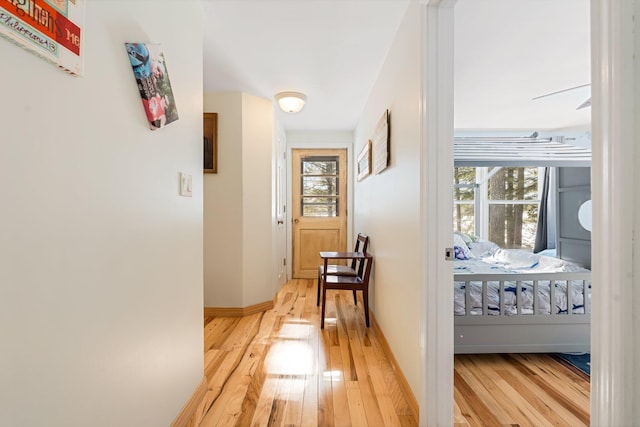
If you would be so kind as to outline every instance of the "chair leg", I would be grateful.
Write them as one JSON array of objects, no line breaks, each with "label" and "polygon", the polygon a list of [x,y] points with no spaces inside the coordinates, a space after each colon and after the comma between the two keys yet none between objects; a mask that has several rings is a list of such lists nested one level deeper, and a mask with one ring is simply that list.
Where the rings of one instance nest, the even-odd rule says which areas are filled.
[{"label": "chair leg", "polygon": [[357,305],[357,297],[356,290],[353,290],[354,305]]},{"label": "chair leg", "polygon": [[370,327],[369,310],[368,293],[368,289],[364,289],[363,292],[363,299],[364,309],[365,315],[366,327]]},{"label": "chair leg", "polygon": [[326,300],[326,289],[327,288],[323,287],[322,292],[322,298],[321,317],[321,329],[325,328],[324,327],[325,314]]},{"label": "chair leg", "polygon": [[320,304],[320,300],[321,284],[321,280],[322,278],[320,273],[320,269],[318,269],[317,289],[317,304],[315,305],[319,306]]}]

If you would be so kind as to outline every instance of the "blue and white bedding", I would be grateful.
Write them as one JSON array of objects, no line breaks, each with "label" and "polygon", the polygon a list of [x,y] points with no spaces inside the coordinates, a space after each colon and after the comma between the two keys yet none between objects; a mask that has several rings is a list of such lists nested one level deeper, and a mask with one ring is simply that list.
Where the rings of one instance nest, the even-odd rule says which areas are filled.
[{"label": "blue and white bedding", "polygon": [[[560,259],[521,250],[508,250],[499,248],[495,243],[475,240],[457,232],[454,236],[454,245],[456,249],[456,259],[454,263],[454,274],[461,274],[530,273],[587,272],[587,270],[576,264]],[[554,294],[553,313],[567,313],[567,281],[571,293],[572,313],[583,314],[585,309],[584,304],[583,280],[558,280],[554,282],[555,289]],[[465,287],[470,286],[471,307],[470,315],[482,315],[482,280],[475,281],[454,283],[454,315],[466,315],[465,304]],[[538,280],[539,295],[535,314],[551,314],[549,280]],[[487,281],[488,315],[500,315],[499,281]],[[517,315],[516,282],[505,282],[505,315]],[[522,289],[522,314],[533,314],[533,281],[523,281],[521,285]],[[590,282],[587,282],[587,295],[590,296]]]}]

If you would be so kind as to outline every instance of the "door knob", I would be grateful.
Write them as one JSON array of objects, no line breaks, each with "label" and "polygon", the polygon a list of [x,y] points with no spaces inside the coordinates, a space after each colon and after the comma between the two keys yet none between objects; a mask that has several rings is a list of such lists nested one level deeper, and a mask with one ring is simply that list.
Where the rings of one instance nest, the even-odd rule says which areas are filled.
[{"label": "door knob", "polygon": [[283,220],[279,220],[278,219],[277,224],[284,224],[284,221]]},{"label": "door knob", "polygon": [[300,221],[297,219],[298,218],[294,219],[294,223],[296,223],[296,224]]}]

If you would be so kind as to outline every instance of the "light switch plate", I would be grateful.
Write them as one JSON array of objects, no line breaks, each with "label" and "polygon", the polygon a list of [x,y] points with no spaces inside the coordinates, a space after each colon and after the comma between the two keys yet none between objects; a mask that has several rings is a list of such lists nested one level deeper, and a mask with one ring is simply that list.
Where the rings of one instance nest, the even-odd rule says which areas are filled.
[{"label": "light switch plate", "polygon": [[182,173],[181,171],[180,176],[180,195],[183,196],[188,197],[192,197],[192,175],[190,174]]}]

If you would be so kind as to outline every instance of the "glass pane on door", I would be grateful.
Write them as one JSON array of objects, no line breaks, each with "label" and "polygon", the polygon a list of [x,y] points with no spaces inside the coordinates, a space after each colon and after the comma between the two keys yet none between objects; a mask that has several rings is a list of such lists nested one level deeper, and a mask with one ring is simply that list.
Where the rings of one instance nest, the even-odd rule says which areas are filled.
[{"label": "glass pane on door", "polygon": [[338,156],[306,156],[301,159],[301,174],[300,178],[301,182],[301,215],[315,217],[335,217],[339,215],[340,196],[339,191],[340,178],[339,173],[339,160]]}]

